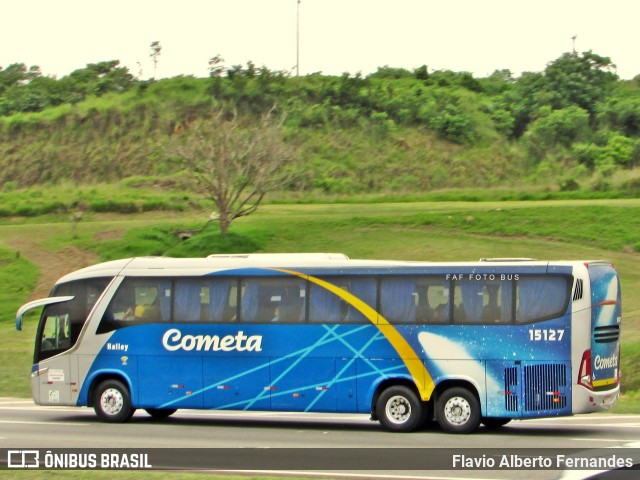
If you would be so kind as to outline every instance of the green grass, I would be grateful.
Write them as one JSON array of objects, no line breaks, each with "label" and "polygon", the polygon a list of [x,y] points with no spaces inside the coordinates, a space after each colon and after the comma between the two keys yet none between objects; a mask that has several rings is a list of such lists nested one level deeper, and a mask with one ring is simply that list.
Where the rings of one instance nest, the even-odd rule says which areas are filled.
[{"label": "green grass", "polygon": [[0,320],[0,334],[3,346],[0,350],[0,396],[30,396],[29,378],[32,359],[33,340],[35,336],[35,322],[30,322],[26,331],[21,333],[16,331],[14,322],[16,310],[25,302],[35,285],[38,275],[38,269],[31,263],[14,252],[0,246]]},{"label": "green grass", "polygon": [[[15,221],[0,226],[0,240],[10,230],[14,236],[22,230],[27,235],[42,237],[42,246],[56,251],[70,244],[93,249],[104,259],[141,255],[202,256],[213,253],[260,251],[265,252],[302,252],[321,251],[346,253],[352,258],[368,258],[447,261],[477,260],[482,257],[531,257],[543,259],[608,259],[615,263],[621,276],[624,306],[622,361],[623,386],[626,394],[619,408],[638,412],[636,397],[630,391],[640,391],[640,374],[634,366],[640,362],[640,298],[634,294],[640,287],[640,255],[636,246],[640,243],[640,200],[542,201],[540,202],[480,202],[266,205],[256,214],[233,223],[228,239],[220,239],[213,223],[202,232],[185,241],[179,239],[175,233],[183,228],[196,230],[206,222],[206,216],[192,211],[177,214],[172,212],[125,215],[93,215],[82,219],[73,235],[68,221],[54,217],[33,219],[23,224]],[[10,342],[11,350],[0,353],[0,395],[29,396],[28,375],[34,331],[14,332],[12,320],[16,307],[27,297],[29,282],[9,300],[3,301],[0,334]],[[0,265],[1,272],[20,259]],[[33,320],[26,322],[27,329],[33,328]],[[21,267],[27,271],[34,268],[25,264]],[[31,283],[38,272],[31,271]]]},{"label": "green grass", "polygon": [[26,259],[21,257],[19,253],[8,249],[0,245],[0,285],[3,285],[0,289],[0,319],[4,319],[9,318],[15,314],[16,308],[20,306],[29,295],[33,289],[38,277],[38,271],[36,267]]},{"label": "green grass", "polygon": [[[621,395],[616,406],[610,413],[619,414],[636,414],[640,413],[640,390],[633,390],[625,393]],[[627,362],[630,365],[636,365],[638,364],[630,364]]]},{"label": "green grass", "polygon": [[[167,176],[145,176],[131,177],[116,183],[81,186],[71,183],[48,186],[36,186],[24,189],[16,189],[13,182],[6,183],[0,191],[0,218],[19,217],[40,217],[46,215],[56,215],[71,222],[74,216],[95,213],[122,213],[126,214],[156,211],[161,212],[184,212],[199,208],[212,208],[195,195],[186,191],[189,180],[184,174]],[[485,204],[499,202],[541,202],[552,205],[564,202],[611,200],[637,197],[640,190],[635,191],[620,189],[601,192],[584,190],[562,192],[543,185],[530,185],[518,189],[506,187],[491,189],[444,189],[421,193],[396,193],[382,192],[367,194],[330,194],[320,191],[289,192],[272,192],[267,202],[274,205],[380,204],[437,202],[445,204],[449,202]]]},{"label": "green grass", "polygon": [[90,186],[58,185],[51,187],[34,187],[14,191],[5,185],[4,191],[0,191],[0,217],[18,216],[23,217],[35,217],[51,214],[57,214],[69,218],[73,215],[82,215],[88,212],[101,213],[111,212],[118,213],[135,213],[153,211],[184,211],[197,206],[199,202],[190,194],[182,192],[176,187],[176,183],[180,183],[179,176],[170,178],[142,177],[131,178],[116,184],[98,184]]}]

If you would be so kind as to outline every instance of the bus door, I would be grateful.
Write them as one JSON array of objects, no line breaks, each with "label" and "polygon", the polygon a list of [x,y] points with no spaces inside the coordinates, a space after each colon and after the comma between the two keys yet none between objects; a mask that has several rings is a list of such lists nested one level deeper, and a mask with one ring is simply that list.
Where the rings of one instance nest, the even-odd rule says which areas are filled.
[{"label": "bus door", "polygon": [[609,264],[589,264],[588,269],[590,279],[592,312],[591,337],[591,351],[584,351],[581,368],[581,374],[586,371],[586,367],[590,366],[592,386],[594,391],[603,391],[615,388],[619,382],[619,341],[621,318],[621,294],[618,276],[613,266]]},{"label": "bus door", "polygon": [[54,405],[68,405],[73,404],[71,397],[71,389],[75,379],[71,379],[70,362],[70,356],[63,353],[71,348],[72,342],[70,327],[68,303],[45,306],[39,325],[32,378],[33,397],[37,404]]}]

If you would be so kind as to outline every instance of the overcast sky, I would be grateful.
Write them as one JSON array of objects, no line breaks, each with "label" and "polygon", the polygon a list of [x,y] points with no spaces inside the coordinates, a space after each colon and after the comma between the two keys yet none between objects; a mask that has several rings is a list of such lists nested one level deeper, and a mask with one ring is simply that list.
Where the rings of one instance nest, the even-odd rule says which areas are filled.
[{"label": "overcast sky", "polygon": [[368,74],[385,65],[412,69],[425,64],[432,70],[470,71],[477,77],[487,76],[497,69],[510,69],[516,76],[525,71],[542,71],[548,62],[573,49],[573,36],[577,35],[574,46],[578,52],[590,51],[611,58],[622,78],[632,78],[640,73],[640,27],[640,0],[362,0],[301,0],[299,7],[296,0],[108,0],[0,0],[0,66],[18,63],[40,66],[44,74],[60,77],[89,63],[117,59],[135,75],[142,71],[142,79],[154,76],[149,44],[158,40],[162,48],[155,77],[159,78],[183,75],[208,76],[208,60],[216,54],[222,55],[227,66],[253,61],[256,65],[295,73],[297,17],[298,7],[300,15],[300,74],[319,72],[338,75],[344,72]]}]

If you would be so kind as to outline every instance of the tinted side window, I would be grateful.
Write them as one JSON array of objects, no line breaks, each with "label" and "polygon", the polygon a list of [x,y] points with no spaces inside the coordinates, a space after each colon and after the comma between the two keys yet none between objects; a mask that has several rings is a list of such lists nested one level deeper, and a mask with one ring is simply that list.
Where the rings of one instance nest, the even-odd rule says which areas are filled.
[{"label": "tinted side window", "polygon": [[103,333],[129,325],[144,323],[169,322],[171,318],[172,298],[172,283],[170,279],[159,278],[151,279],[129,277],[124,279],[106,310],[99,327],[97,333]]},{"label": "tinted side window", "polygon": [[237,320],[237,279],[186,278],[175,280],[174,310],[173,317],[175,322],[217,322],[229,322]]},{"label": "tinted side window", "polygon": [[454,323],[475,324],[497,324],[513,322],[513,280],[499,280],[493,274],[486,278],[466,278],[455,282],[454,294]]},{"label": "tinted side window", "polygon": [[[314,323],[369,323],[368,319],[361,313],[359,309],[346,302],[333,292],[319,285],[312,283],[310,289],[309,322]],[[377,300],[377,283],[374,277],[326,277],[321,279],[352,295],[375,311]]]},{"label": "tinted side window", "polygon": [[563,315],[567,309],[572,285],[572,278],[563,276],[520,276],[516,283],[517,287],[517,304],[516,323],[528,323],[545,320]]},{"label": "tinted side window", "polygon": [[402,323],[445,324],[450,323],[451,317],[450,297],[451,289],[451,281],[439,276],[405,276],[381,278],[380,285],[381,313],[383,317],[391,323],[404,324]]},{"label": "tinted side window", "polygon": [[385,277],[380,280],[380,291],[381,315],[391,323],[416,323],[417,300],[418,298],[417,287],[417,279],[414,277]]},{"label": "tinted side window", "polygon": [[453,304],[453,314],[454,324],[501,324],[538,322],[561,316],[566,310],[570,296],[571,278],[563,276],[510,274],[506,275],[481,275],[454,281]]},{"label": "tinted side window", "polygon": [[450,323],[451,319],[450,298],[450,293],[451,281],[438,277],[425,277],[418,279],[417,283],[416,298],[416,321],[420,323],[437,324],[445,324]]},{"label": "tinted side window", "polygon": [[296,323],[305,321],[306,283],[303,279],[283,277],[274,277],[272,278],[249,278],[241,280],[240,289],[241,294],[240,309],[240,321],[249,323],[254,322],[266,323],[270,322],[279,323]]}]

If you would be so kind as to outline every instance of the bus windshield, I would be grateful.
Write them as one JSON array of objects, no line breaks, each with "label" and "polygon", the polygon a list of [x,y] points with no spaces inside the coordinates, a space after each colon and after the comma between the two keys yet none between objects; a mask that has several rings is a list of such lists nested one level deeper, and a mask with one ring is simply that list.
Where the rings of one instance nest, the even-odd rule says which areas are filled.
[{"label": "bus windshield", "polygon": [[111,279],[107,278],[97,278],[87,281],[76,281],[56,286],[52,292],[52,296],[68,296],[74,298],[69,301],[46,305],[42,313],[38,330],[38,338],[35,351],[34,362],[49,358],[71,348],[76,342],[91,310]]}]

